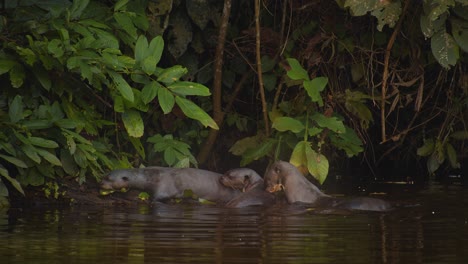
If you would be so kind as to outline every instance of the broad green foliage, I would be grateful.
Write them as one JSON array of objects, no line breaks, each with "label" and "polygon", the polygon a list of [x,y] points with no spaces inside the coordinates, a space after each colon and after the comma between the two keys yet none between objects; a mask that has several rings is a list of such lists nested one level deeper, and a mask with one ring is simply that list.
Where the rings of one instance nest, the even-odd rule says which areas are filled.
[{"label": "broad green foliage", "polygon": [[[147,151],[140,140],[145,140],[146,121],[155,115],[172,113],[176,104],[186,116],[206,126],[217,129],[217,125],[209,115],[193,101],[198,96],[210,96],[207,86],[181,79],[187,74],[187,68],[177,65],[165,68],[159,65],[165,48],[163,38],[159,36],[149,39],[145,35],[149,22],[145,13],[146,1],[141,0],[135,1],[121,0],[109,7],[103,1],[77,0],[72,2],[56,0],[53,5],[43,1],[17,1],[8,5],[2,16],[0,31],[3,40],[0,52],[0,80],[2,88],[0,96],[0,174],[3,181],[8,181],[19,191],[23,193],[22,185],[43,185],[48,178],[74,176],[82,184],[88,176],[98,177],[112,168],[132,166],[128,158],[144,159]],[[186,166],[196,163],[186,143],[157,134],[147,140],[155,144],[155,148],[149,151],[163,152],[167,165]],[[5,191],[4,184],[0,180],[0,188]],[[139,157],[124,152],[136,152]]]},{"label": "broad green foliage", "polygon": [[[307,72],[296,59],[291,58],[287,60],[290,67],[286,74],[290,78],[295,81],[299,81],[304,91],[308,96],[305,100],[301,102],[304,106],[297,106],[293,115],[287,110],[281,111],[273,109],[270,113],[270,117],[272,120],[272,126],[276,131],[274,138],[263,139],[258,136],[245,138],[236,142],[230,150],[234,155],[242,155],[241,166],[270,154],[276,148],[277,152],[283,145],[280,139],[284,138],[288,147],[288,152],[291,147],[293,149],[289,159],[291,163],[298,167],[303,167],[321,183],[323,183],[328,175],[329,165],[327,157],[321,153],[324,148],[332,147],[344,150],[349,157],[351,157],[363,151],[362,143],[353,130],[345,125],[342,118],[338,116],[327,116],[321,113],[323,105],[322,93],[328,84],[328,79],[324,77],[317,77],[311,80]],[[292,102],[283,102],[287,105]]]},{"label": "broad green foliage", "polygon": [[[468,51],[468,5],[466,1],[462,0],[423,0],[422,11],[419,18],[421,30],[425,37],[431,39],[431,47],[434,58],[445,68],[455,65],[460,58],[459,47],[466,52]],[[377,29],[381,32],[384,26],[394,27],[402,12],[402,1],[356,0],[344,0],[346,1],[336,0],[344,7],[349,8],[352,15],[361,16],[370,12],[372,16],[376,17],[378,21]],[[451,29],[447,28],[449,24]]]}]

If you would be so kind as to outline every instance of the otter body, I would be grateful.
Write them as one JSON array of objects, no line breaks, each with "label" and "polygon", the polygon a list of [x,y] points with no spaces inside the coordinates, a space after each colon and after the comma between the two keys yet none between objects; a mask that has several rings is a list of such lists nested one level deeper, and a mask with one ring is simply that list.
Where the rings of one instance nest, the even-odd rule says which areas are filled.
[{"label": "otter body", "polygon": [[134,188],[147,191],[152,193],[154,202],[174,198],[183,198],[185,190],[191,190],[195,196],[214,202],[219,202],[224,203],[232,199],[236,196],[240,194],[240,191],[223,186],[219,180],[222,175],[217,173],[205,170],[189,168],[146,167],[148,168],[123,169],[110,172],[101,182],[101,189],[108,190],[118,190],[124,188]]},{"label": "otter body", "polygon": [[242,193],[226,203],[226,207],[234,208],[238,208],[250,206],[266,206],[271,205],[275,203],[275,196],[270,193],[265,191],[264,180],[254,170],[246,168],[237,168],[239,169],[234,169],[227,172],[219,179],[222,185],[233,188],[233,189],[242,190]]},{"label": "otter body", "polygon": [[264,177],[267,192],[284,191],[288,203],[306,203],[314,206],[327,207],[331,207],[341,209],[375,211],[386,211],[392,208],[391,204],[385,201],[378,199],[366,197],[359,197],[347,199],[334,198],[321,192],[316,186],[304,177],[294,165],[284,161],[277,161],[269,167]]}]

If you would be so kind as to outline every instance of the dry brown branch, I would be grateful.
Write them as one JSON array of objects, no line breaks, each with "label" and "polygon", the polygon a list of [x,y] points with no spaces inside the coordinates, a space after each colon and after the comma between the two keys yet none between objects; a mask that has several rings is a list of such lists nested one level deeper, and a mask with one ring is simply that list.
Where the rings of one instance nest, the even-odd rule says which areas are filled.
[{"label": "dry brown branch", "polygon": [[384,68],[382,81],[381,94],[381,129],[382,143],[385,143],[387,141],[386,134],[386,118],[385,109],[387,86],[387,81],[389,73],[389,62],[392,49],[397,36],[399,33],[401,28],[402,22],[408,9],[411,0],[405,1],[405,5],[398,22],[387,45],[385,55],[384,64]]}]

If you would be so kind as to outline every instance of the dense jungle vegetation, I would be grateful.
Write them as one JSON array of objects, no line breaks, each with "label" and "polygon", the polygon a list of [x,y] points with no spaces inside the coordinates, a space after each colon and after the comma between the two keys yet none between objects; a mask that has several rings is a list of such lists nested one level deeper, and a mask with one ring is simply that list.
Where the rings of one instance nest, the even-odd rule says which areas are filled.
[{"label": "dense jungle vegetation", "polygon": [[388,171],[417,169],[417,173],[431,175],[449,169],[466,170],[467,149],[468,79],[467,67],[468,35],[468,0],[338,0],[334,1],[258,0],[114,0],[103,1],[89,0],[0,0],[0,85],[0,201],[5,204],[13,193],[23,193],[27,186],[42,188],[48,196],[59,198],[62,194],[62,180],[71,178],[80,184],[98,179],[110,169],[155,165],[183,167],[196,166],[219,171],[240,166],[257,166],[263,170],[273,157],[288,160],[323,183],[331,170],[345,169],[349,166],[365,167],[375,175]]}]

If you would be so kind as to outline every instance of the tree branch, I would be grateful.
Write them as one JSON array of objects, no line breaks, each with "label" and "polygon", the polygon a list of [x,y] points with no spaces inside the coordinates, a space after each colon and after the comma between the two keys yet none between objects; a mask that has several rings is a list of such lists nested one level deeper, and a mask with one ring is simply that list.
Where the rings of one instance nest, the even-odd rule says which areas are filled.
[{"label": "tree branch", "polygon": [[[222,120],[224,115],[223,114],[221,106],[222,96],[222,71],[223,61],[224,47],[226,35],[229,19],[231,7],[232,5],[231,0],[225,0],[224,5],[222,17],[220,25],[218,38],[218,42],[216,50],[214,68],[214,75],[212,96],[213,106],[213,117],[214,121],[218,124],[218,127],[221,127]],[[219,130],[211,129],[207,138],[199,153],[197,158],[199,163],[201,164],[205,163],[211,151],[219,133]]]}]

